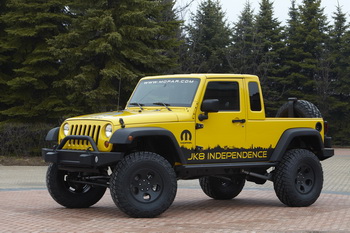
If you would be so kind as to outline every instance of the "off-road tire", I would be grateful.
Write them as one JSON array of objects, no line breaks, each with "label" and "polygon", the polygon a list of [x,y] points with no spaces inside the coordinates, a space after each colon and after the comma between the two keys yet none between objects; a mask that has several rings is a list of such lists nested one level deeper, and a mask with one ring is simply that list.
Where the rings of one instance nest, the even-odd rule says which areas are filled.
[{"label": "off-road tire", "polygon": [[47,171],[46,178],[46,184],[49,192],[52,198],[59,204],[68,208],[87,208],[97,203],[103,196],[106,190],[106,187],[99,186],[95,186],[84,184],[78,184],[70,181],[70,177],[75,177],[80,173],[74,172],[70,172],[62,170],[59,170],[56,164],[50,164]]},{"label": "off-road tire", "polygon": [[[294,104],[294,117],[299,118],[322,118],[321,112],[319,110],[314,104],[308,101],[304,100],[297,100]],[[276,117],[281,117],[281,118],[285,117],[289,117],[288,116],[289,103],[287,102],[281,106],[276,115]]]},{"label": "off-road tire", "polygon": [[110,181],[110,189],[112,198],[114,202],[123,212],[132,217],[147,218],[155,217],[161,214],[170,207],[174,200],[177,190],[177,183],[175,171],[167,160],[161,156],[157,154],[149,152],[137,152],[127,155],[124,159],[118,163],[116,168],[112,174]]},{"label": "off-road tire", "polygon": [[242,190],[244,186],[246,180],[242,177],[236,177],[230,180],[213,176],[205,176],[207,177],[203,177],[199,178],[199,182],[202,189],[205,194],[210,197],[214,199],[221,200],[227,200],[232,199],[238,195]]},{"label": "off-road tire", "polygon": [[321,192],[323,184],[323,171],[319,159],[310,151],[303,149],[294,149],[286,152],[282,160],[276,168],[274,176],[274,188],[277,196],[281,202],[288,206],[295,207],[304,207],[313,204],[318,198]]}]

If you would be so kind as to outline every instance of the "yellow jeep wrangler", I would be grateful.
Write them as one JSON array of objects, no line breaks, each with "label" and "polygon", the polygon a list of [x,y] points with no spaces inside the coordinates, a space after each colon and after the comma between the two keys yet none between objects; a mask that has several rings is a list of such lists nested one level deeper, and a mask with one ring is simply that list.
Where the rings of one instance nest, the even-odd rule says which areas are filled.
[{"label": "yellow jeep wrangler", "polygon": [[119,208],[128,215],[134,217],[156,217],[169,208],[175,197],[177,189],[177,179],[198,179],[201,187],[205,194],[214,199],[232,199],[240,193],[246,181],[263,184],[268,180],[273,182],[275,191],[281,202],[288,206],[308,206],[314,203],[319,196],[323,185],[323,173],[320,161],[335,155],[331,145],[331,138],[326,136],[327,126],[316,106],[307,101],[291,98],[278,111],[276,118],[266,118],[260,84],[257,76],[236,74],[184,74],[147,77],[140,80],[124,110],[120,112],[110,112],[87,115],[67,119],[62,125],[49,131],[45,140],[56,141],[58,145],[51,149],[43,148],[43,158],[50,163],[47,173],[47,185],[49,192],[55,201],[68,208],[84,208],[95,204],[101,199],[107,188],[110,188],[112,199]]}]

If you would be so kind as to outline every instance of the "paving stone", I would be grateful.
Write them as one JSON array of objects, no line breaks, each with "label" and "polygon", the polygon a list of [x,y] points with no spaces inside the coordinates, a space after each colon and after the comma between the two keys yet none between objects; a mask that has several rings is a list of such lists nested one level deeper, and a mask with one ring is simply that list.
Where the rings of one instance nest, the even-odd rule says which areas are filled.
[{"label": "paving stone", "polygon": [[320,197],[317,202],[309,207],[295,208],[285,206],[279,201],[274,192],[271,183],[262,186],[248,183],[240,195],[232,200],[219,201],[211,199],[204,194],[199,187],[197,180],[185,181],[179,181],[179,189],[173,205],[159,217],[151,219],[137,219],[128,217],[115,206],[108,190],[102,200],[92,207],[83,209],[67,209],[56,203],[50,196],[45,187],[45,167],[0,167],[0,232],[189,232],[193,233],[200,232],[313,232],[325,231],[329,232],[350,231],[350,149],[337,149],[335,157],[322,162],[325,176],[325,184]]}]

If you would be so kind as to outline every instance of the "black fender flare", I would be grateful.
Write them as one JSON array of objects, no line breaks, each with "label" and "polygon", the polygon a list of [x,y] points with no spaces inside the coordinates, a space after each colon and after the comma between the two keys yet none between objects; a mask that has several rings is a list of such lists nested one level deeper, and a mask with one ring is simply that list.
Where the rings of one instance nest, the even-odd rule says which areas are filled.
[{"label": "black fender flare", "polygon": [[172,132],[166,129],[158,127],[135,127],[133,128],[122,128],[115,131],[109,141],[110,143],[115,144],[131,144],[135,138],[145,136],[163,136],[168,138],[174,146],[181,162],[181,163],[185,163],[184,157],[182,152],[176,139]]},{"label": "black fender flare", "polygon": [[58,141],[58,139],[59,131],[60,127],[58,127],[51,129],[47,134],[45,140],[48,141]]},{"label": "black fender flare", "polygon": [[312,141],[314,149],[316,149],[316,153],[317,157],[321,160],[323,160],[324,155],[323,153],[324,145],[319,131],[316,130],[311,128],[295,128],[293,129],[289,129],[284,132],[281,137],[277,144],[273,153],[270,158],[270,161],[280,161],[287,150],[292,140],[298,137],[306,137],[313,140]]}]

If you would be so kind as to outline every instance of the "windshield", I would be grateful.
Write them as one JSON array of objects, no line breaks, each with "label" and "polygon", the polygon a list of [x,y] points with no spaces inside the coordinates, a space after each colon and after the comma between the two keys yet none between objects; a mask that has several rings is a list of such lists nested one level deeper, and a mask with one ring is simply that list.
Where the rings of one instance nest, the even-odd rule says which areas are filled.
[{"label": "windshield", "polygon": [[190,107],[192,103],[194,97],[200,80],[195,78],[168,78],[166,79],[162,79],[144,80],[140,82],[135,91],[129,102],[129,106],[169,106]]}]

